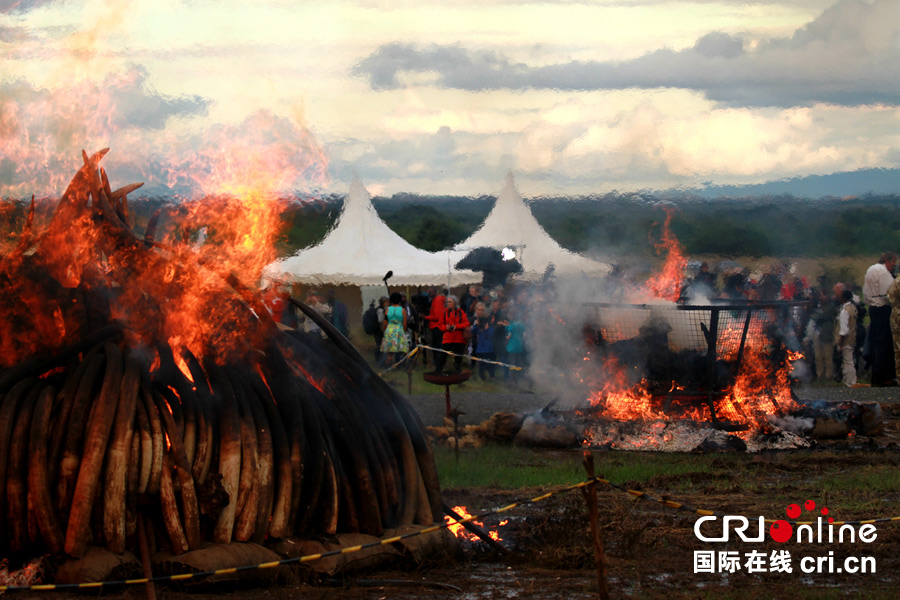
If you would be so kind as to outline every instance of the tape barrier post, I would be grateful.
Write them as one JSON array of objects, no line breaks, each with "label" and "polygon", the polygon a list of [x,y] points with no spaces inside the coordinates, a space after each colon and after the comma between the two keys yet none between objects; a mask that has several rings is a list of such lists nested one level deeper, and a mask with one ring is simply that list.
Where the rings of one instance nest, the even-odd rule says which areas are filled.
[{"label": "tape barrier post", "polygon": [[590,530],[598,582],[598,597],[602,600],[609,600],[609,593],[606,574],[606,559],[602,539],[600,535],[598,504],[593,457],[589,451],[584,451],[582,462],[589,478],[593,484],[580,489],[587,506],[590,523]]}]

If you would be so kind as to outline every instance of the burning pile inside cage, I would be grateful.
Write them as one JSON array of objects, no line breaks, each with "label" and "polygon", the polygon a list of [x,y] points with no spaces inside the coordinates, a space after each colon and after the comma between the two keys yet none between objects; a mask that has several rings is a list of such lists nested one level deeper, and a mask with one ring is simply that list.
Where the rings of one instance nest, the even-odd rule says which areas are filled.
[{"label": "burning pile inside cage", "polygon": [[[796,336],[811,304],[803,302],[725,302],[700,305],[674,304],[592,304],[593,317],[585,328],[587,352],[579,374],[590,391],[587,406],[579,411],[586,423],[584,434],[586,445],[649,450],[688,450],[718,449],[749,450],[809,447],[811,437],[846,435],[853,431],[870,436],[881,423],[879,408],[853,403],[845,407],[812,407],[799,402],[792,389],[798,370],[804,367]],[[847,424],[846,428],[825,427],[839,417]]]},{"label": "burning pile inside cage", "polygon": [[766,415],[779,414],[796,407],[790,386],[793,363],[802,356],[790,350],[786,339],[794,330],[793,324],[809,306],[802,303],[728,304],[718,305],[595,305],[595,320],[589,327],[588,350],[582,372],[591,391],[590,405],[610,419],[687,419],[710,422],[723,429],[745,430],[764,426]]}]

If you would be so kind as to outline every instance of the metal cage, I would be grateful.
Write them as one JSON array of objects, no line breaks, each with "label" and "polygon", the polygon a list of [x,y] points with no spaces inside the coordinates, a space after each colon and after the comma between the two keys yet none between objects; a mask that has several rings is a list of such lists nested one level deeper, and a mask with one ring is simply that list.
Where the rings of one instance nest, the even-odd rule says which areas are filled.
[{"label": "metal cage", "polygon": [[[591,326],[596,337],[595,344],[601,350],[614,348],[617,343],[631,341],[659,349],[662,344],[670,352],[649,352],[648,361],[655,361],[651,368],[657,377],[650,378],[648,391],[653,395],[666,397],[665,406],[671,404],[673,396],[693,397],[708,404],[716,422],[714,398],[728,393],[742,364],[748,340],[766,344],[771,351],[791,337],[798,341],[814,304],[807,301],[743,302],[724,301],[702,305],[662,304],[584,303],[591,314]],[[694,359],[703,362],[688,382],[678,382],[679,370],[673,363],[682,351],[693,351]],[[770,352],[771,357],[778,356],[777,352]]]}]

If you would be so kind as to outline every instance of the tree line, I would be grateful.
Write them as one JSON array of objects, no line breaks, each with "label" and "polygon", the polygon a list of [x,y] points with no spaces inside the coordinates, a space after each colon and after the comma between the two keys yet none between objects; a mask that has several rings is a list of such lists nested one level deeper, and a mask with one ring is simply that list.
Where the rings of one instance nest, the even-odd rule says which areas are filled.
[{"label": "tree line", "polygon": [[[815,257],[876,255],[887,249],[900,253],[900,194],[863,196],[846,199],[826,198],[810,200],[781,196],[704,200],[700,199],[675,199],[661,195],[613,194],[583,198],[537,198],[528,202],[534,215],[547,232],[565,248],[590,255],[652,256],[667,209],[674,211],[671,228],[690,255]],[[442,250],[466,239],[483,222],[495,203],[494,197],[423,196],[412,194],[398,194],[388,198],[373,198],[373,205],[389,227],[414,246],[431,251]],[[280,199],[285,230],[278,242],[278,251],[285,256],[320,242],[336,223],[343,201],[341,196],[333,195],[313,200]],[[0,224],[7,244],[20,232],[27,206],[25,202],[5,203],[0,211]],[[134,199],[129,206],[138,229],[159,208],[172,202],[164,198]]]}]

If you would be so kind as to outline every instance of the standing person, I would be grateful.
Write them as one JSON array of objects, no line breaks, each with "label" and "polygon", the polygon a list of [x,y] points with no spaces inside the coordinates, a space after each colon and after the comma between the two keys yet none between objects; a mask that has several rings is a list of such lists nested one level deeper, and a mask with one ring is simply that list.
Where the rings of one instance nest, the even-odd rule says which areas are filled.
[{"label": "standing person", "polygon": [[900,346],[900,317],[900,277],[894,279],[887,292],[887,297],[892,307],[890,318],[890,322],[894,348],[895,368],[895,373],[900,373]]},{"label": "standing person", "polygon": [[[430,326],[428,319],[430,311],[432,300],[436,295],[434,288],[429,288],[428,290],[422,291],[413,295],[410,304],[415,310],[417,317],[417,324],[415,330],[416,338],[426,345],[431,345]],[[423,350],[421,354],[422,358],[422,364],[427,366],[428,362],[428,352]]]},{"label": "standing person", "polygon": [[[495,315],[488,314],[482,302],[477,302],[475,310],[475,319],[473,325],[473,343],[475,346],[475,353],[478,358],[491,361],[495,361],[494,340],[494,327]],[[479,362],[479,379],[485,380],[486,376],[493,380],[495,376],[496,365],[484,362]]]},{"label": "standing person", "polygon": [[407,337],[409,341],[409,348],[415,348],[418,343],[419,314],[416,308],[412,303],[408,301],[406,293],[401,292],[401,307],[406,311],[407,317]]},{"label": "standing person", "polygon": [[866,272],[863,289],[865,300],[869,307],[870,324],[868,334],[870,361],[872,368],[871,383],[873,387],[896,386],[896,370],[895,372],[893,337],[891,333],[891,306],[887,297],[888,290],[894,280],[893,273],[897,257],[893,252],[884,252],[876,265],[872,265]]},{"label": "standing person", "polygon": [[374,334],[375,340],[375,353],[376,363],[380,366],[384,366],[385,357],[381,350],[386,325],[385,320],[385,315],[388,305],[389,298],[383,295],[379,300],[377,310],[378,327]]},{"label": "standing person", "polygon": [[[512,365],[520,367],[524,367],[525,363],[525,325],[519,314],[519,307],[517,306],[510,310],[508,325],[506,327],[507,336],[506,349],[508,362]],[[507,368],[505,379],[511,377],[514,381],[521,377],[521,370],[512,370]]]},{"label": "standing person", "polygon": [[[462,360],[466,347],[465,333],[470,325],[465,313],[457,305],[457,300],[456,296],[448,295],[445,300],[446,306],[443,317],[439,323],[439,329],[443,332],[442,347],[446,351],[454,353],[454,371],[460,372]],[[442,371],[447,360],[448,354],[441,352],[436,354],[435,359],[436,372]]]},{"label": "standing person", "polygon": [[745,300],[746,298],[744,293],[746,285],[746,276],[740,272],[736,272],[725,276],[724,281],[724,287],[722,293],[722,297],[725,298],[739,300]]},{"label": "standing person", "polygon": [[478,286],[470,285],[460,298],[459,306],[467,315],[471,315],[473,311],[472,305],[478,300]]},{"label": "standing person", "polygon": [[[507,319],[507,311],[502,302],[501,299],[492,294],[491,310],[493,329],[493,343],[495,358],[498,362],[504,363],[507,362],[506,351],[507,334],[506,329],[509,323]],[[508,378],[508,370],[504,370],[504,379]]]},{"label": "standing person", "polygon": [[819,380],[831,380],[834,376],[834,343],[835,339],[834,328],[842,301],[842,294],[845,288],[842,284],[836,284],[833,289],[834,296],[829,296],[826,290],[822,290],[819,297],[819,301],[810,318],[809,326],[816,368],[816,375]]},{"label": "standing person", "polygon": [[[323,301],[319,292],[313,290],[308,293],[306,302],[310,307],[323,316],[326,320],[330,320],[331,316],[331,307]],[[308,333],[316,333],[320,335],[324,338],[326,335],[316,323],[308,317],[304,317],[303,321],[304,325],[304,330]]]},{"label": "standing person", "polygon": [[334,290],[333,289],[328,292],[327,303],[331,308],[331,322],[340,333],[345,337],[349,337],[349,312],[346,304],[336,299]]},{"label": "standing person", "polygon": [[841,294],[842,305],[838,317],[838,322],[836,327],[835,344],[842,360],[842,382],[847,387],[853,387],[857,382],[856,368],[854,362],[854,351],[856,344],[856,329],[857,309],[853,302],[853,295],[851,291],[845,289]]},{"label": "standing person", "polygon": [[[276,323],[280,323],[292,327],[296,327],[296,319],[294,315],[293,308],[290,304],[290,295],[286,286],[278,282],[273,282],[264,290],[262,299],[265,306],[272,316]],[[291,323],[291,316],[294,316],[293,323]]]},{"label": "standing person", "polygon": [[387,308],[385,314],[383,338],[381,344],[381,351],[387,367],[392,365],[398,354],[407,354],[409,347],[406,332],[408,323],[406,310],[401,306],[402,298],[401,293],[395,292],[389,297],[390,304]]},{"label": "standing person", "polygon": [[[448,292],[445,288],[441,294],[437,295],[432,299],[429,313],[425,318],[428,323],[430,337],[427,341],[432,348],[442,348],[443,332],[440,328],[440,323],[444,316],[446,299]],[[443,366],[444,362],[438,362],[441,352],[432,351],[435,366],[439,371]]]}]

